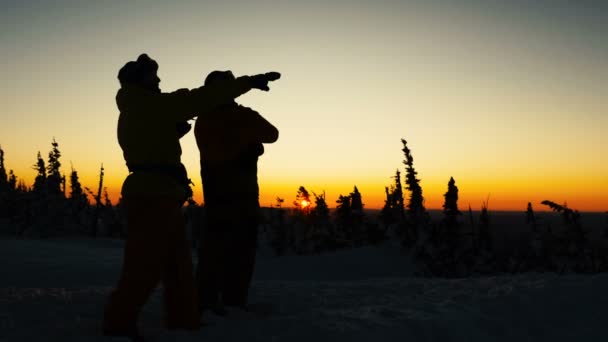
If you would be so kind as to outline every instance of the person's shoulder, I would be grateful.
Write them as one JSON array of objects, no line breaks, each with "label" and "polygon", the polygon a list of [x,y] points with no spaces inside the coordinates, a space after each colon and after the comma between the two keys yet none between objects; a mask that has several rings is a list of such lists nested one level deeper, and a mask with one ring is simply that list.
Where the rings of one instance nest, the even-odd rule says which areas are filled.
[{"label": "person's shoulder", "polygon": [[250,108],[239,104],[236,108],[235,110],[239,112],[240,113],[256,114],[260,114],[258,112]]}]

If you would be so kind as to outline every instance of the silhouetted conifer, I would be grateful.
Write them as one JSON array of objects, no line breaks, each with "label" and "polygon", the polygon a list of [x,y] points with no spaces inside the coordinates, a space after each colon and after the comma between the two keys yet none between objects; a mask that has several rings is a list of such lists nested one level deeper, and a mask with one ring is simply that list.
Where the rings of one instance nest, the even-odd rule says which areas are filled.
[{"label": "silhouetted conifer", "polygon": [[430,218],[424,206],[424,199],[421,186],[413,164],[414,160],[410,150],[405,139],[401,139],[403,146],[402,150],[405,158],[403,162],[406,167],[406,175],[405,180],[406,188],[410,193],[409,201],[407,205],[408,213],[410,219],[409,226],[403,241],[404,245],[410,245],[417,241],[420,234],[420,230],[428,226]]},{"label": "silhouetted conifer", "polygon": [[313,229],[311,233],[312,245],[314,252],[320,252],[328,249],[331,244],[330,242],[332,233],[328,207],[326,201],[326,197],[325,192],[319,195],[313,192],[313,195],[315,199],[315,205],[311,212],[312,224]]},{"label": "silhouetted conifer", "polygon": [[6,170],[4,164],[4,152],[0,145],[0,193],[8,191],[9,189],[8,179]]},{"label": "silhouetted conifer", "polygon": [[336,224],[340,233],[345,234],[345,238],[351,241],[353,240],[352,232],[353,220],[351,201],[351,196],[347,196],[339,195],[335,212],[336,220]]},{"label": "silhouetted conifer", "polygon": [[567,204],[561,205],[554,202],[547,200],[545,200],[541,202],[541,204],[549,206],[552,210],[556,212],[561,213],[566,224],[575,223],[573,224],[578,224],[579,222],[580,215],[578,211],[568,208]]},{"label": "silhouetted conifer", "polygon": [[325,223],[329,222],[329,209],[326,202],[326,196],[324,191],[320,196],[313,192],[313,195],[315,199],[315,205],[312,210],[312,214],[316,223]]},{"label": "silhouetted conifer", "polygon": [[46,181],[47,177],[46,168],[44,161],[41,156],[40,152],[38,152],[37,157],[37,162],[33,165],[33,169],[37,171],[38,173],[34,181],[33,187],[33,191],[38,194],[45,194],[47,189],[46,185]]},{"label": "silhouetted conifer", "polygon": [[458,200],[458,188],[455,184],[455,180],[451,177],[448,183],[448,189],[444,196],[443,212],[444,216],[443,223],[446,241],[450,248],[452,253],[454,248],[456,248],[457,239],[460,232],[458,230],[459,226],[458,221],[458,216],[462,214],[459,210],[457,202]]},{"label": "silhouetted conifer", "polygon": [[94,238],[97,234],[98,227],[97,222],[99,218],[100,212],[102,205],[101,199],[103,186],[104,170],[103,164],[101,163],[98,189],[96,194],[92,193],[91,189],[84,187],[90,195],[91,194],[95,201],[95,208],[93,212],[91,226],[91,231]]},{"label": "silhouetted conifer", "polygon": [[310,212],[311,204],[310,193],[306,190],[304,186],[300,186],[296,195],[296,199],[293,203],[297,210],[301,212],[302,213],[307,214]]},{"label": "silhouetted conifer", "polygon": [[536,219],[535,214],[533,210],[532,204],[529,202],[528,201],[526,212],[526,222],[527,224],[532,225],[532,231],[535,232],[536,232],[537,225],[536,224]]},{"label": "silhouetted conifer", "polygon": [[17,178],[12,169],[9,172],[8,182],[8,186],[10,191],[14,191],[17,190]]},{"label": "silhouetted conifer", "polygon": [[48,153],[47,176],[47,184],[49,193],[52,194],[57,195],[62,193],[61,188],[61,182],[62,184],[60,169],[61,164],[59,160],[61,154],[58,148],[58,144],[53,137],[52,146],[52,150]]},{"label": "silhouetted conifer", "polygon": [[406,189],[410,191],[410,196],[408,206],[407,204],[408,212],[414,217],[421,217],[425,211],[423,194],[422,193],[422,189],[420,185],[420,179],[417,178],[417,171],[415,171],[413,163],[414,161],[413,157],[405,139],[401,139],[403,146],[402,152],[403,151],[405,158],[403,162],[406,167],[406,180],[405,178]]},{"label": "silhouetted conifer", "polygon": [[448,183],[448,189],[444,196],[443,213],[447,216],[452,216],[461,215],[461,212],[459,211],[457,202],[458,200],[458,188],[455,184],[455,180],[451,177]]},{"label": "silhouetted conifer", "polygon": [[386,198],[385,203],[380,214],[380,220],[387,226],[394,223],[403,224],[405,219],[405,210],[403,194],[401,183],[400,171],[397,169],[394,177],[395,184],[385,188]]},{"label": "silhouetted conifer", "polygon": [[363,215],[363,210],[364,206],[361,195],[357,187],[358,186],[354,186],[354,189],[352,193],[350,193],[351,201],[351,207],[353,211],[362,215]]},{"label": "silhouetted conifer", "polygon": [[70,177],[70,197],[73,199],[80,199],[83,195],[83,190],[81,184],[80,185],[78,174],[76,170],[72,167]]},{"label": "silhouetted conifer", "polygon": [[393,194],[393,198],[396,211],[398,216],[398,220],[403,220],[405,216],[405,210],[404,197],[401,182],[400,172],[397,168],[395,176],[395,182]]}]

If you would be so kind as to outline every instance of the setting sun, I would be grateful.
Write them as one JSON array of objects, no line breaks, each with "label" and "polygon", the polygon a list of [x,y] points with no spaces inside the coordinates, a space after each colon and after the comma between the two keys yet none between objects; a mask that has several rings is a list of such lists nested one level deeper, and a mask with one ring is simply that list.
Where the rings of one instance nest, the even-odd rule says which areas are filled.
[{"label": "setting sun", "polygon": [[309,206],[310,204],[311,203],[305,200],[304,200],[300,202],[302,203],[301,204],[302,208],[305,208]]}]

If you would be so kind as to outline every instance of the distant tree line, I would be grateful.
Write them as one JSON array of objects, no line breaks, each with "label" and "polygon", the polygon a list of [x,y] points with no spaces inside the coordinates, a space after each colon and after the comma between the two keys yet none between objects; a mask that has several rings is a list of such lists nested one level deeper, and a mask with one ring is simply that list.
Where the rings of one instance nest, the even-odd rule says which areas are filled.
[{"label": "distant tree line", "polygon": [[[61,155],[58,142],[53,138],[46,163],[40,152],[37,153],[36,160],[32,167],[37,172],[32,186],[28,187],[22,179],[18,179],[11,169],[7,174],[4,161],[5,151],[0,146],[0,217],[6,224],[1,233],[9,233],[18,236],[47,237],[59,235],[85,234],[95,237],[102,231],[104,236],[124,236],[125,230],[120,217],[120,210],[112,205],[103,183],[104,169],[101,165],[98,187],[96,193],[81,185],[77,171],[72,164],[69,176],[69,189],[68,178],[62,171]],[[90,195],[93,204],[89,199]]]},{"label": "distant tree line", "polygon": [[289,253],[302,254],[317,253],[345,248],[376,244],[389,239],[395,239],[413,255],[419,276],[453,277],[534,271],[541,272],[602,272],[608,270],[608,214],[606,219],[607,225],[602,240],[590,239],[588,233],[582,228],[579,211],[546,200],[540,203],[563,215],[563,223],[558,231],[547,224],[542,224],[529,202],[523,216],[522,224],[529,229],[521,235],[501,240],[498,232],[493,230],[488,198],[483,203],[476,219],[469,204],[466,216],[458,206],[459,191],[454,178],[450,176],[445,193],[441,220],[433,221],[425,207],[423,192],[414,163],[414,159],[406,141],[402,138],[405,170],[405,178],[402,184],[402,172],[397,169],[393,178],[395,182],[385,188],[386,200],[377,218],[368,218],[363,209],[362,197],[356,186],[349,195],[339,195],[332,216],[327,206],[325,192],[319,195],[309,192],[303,185],[298,188],[293,209],[282,209],[283,199],[278,198],[268,225],[271,244],[278,256]]},{"label": "distant tree line", "polygon": [[[337,196],[335,209],[329,209],[325,192],[318,194],[300,186],[296,193],[292,209],[283,207],[285,200],[277,196],[275,205],[267,209],[261,236],[268,240],[276,255],[323,253],[348,248],[379,244],[388,240],[396,241],[413,256],[418,274],[422,276],[453,277],[534,271],[541,272],[602,272],[608,270],[608,211],[606,218],[606,228],[601,238],[592,238],[581,222],[581,215],[577,210],[546,200],[541,203],[562,216],[562,223],[559,227],[543,222],[535,213],[530,202],[522,216],[522,223],[527,229],[521,236],[501,238],[494,228],[489,207],[489,198],[483,201],[477,219],[470,205],[464,214],[458,206],[459,189],[454,178],[450,177],[447,183],[441,219],[432,220],[426,208],[421,183],[414,165],[414,158],[406,140],[401,139],[405,174],[397,169],[393,177],[394,182],[385,188],[385,202],[378,215],[370,216],[364,209],[363,197],[355,184],[351,193]],[[127,233],[119,201],[115,206],[110,202],[107,190],[103,185],[105,170],[101,164],[97,187],[94,191],[80,183],[78,173],[72,164],[68,178],[62,171],[61,154],[58,143],[53,138],[46,162],[39,151],[33,165],[36,175],[33,185],[29,187],[10,170],[5,169],[4,152],[0,146],[0,233],[7,233],[6,227],[11,227],[9,233],[19,236],[43,237],[70,234],[85,234],[93,237],[100,236],[124,237]],[[184,212],[196,245],[204,219],[204,209],[190,198]]]}]

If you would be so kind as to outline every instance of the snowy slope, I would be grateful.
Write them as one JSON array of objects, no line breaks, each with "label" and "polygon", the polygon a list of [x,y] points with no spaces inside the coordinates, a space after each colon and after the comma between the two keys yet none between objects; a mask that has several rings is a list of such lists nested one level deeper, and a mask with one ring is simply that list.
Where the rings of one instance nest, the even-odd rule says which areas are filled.
[{"label": "snowy slope", "polygon": [[[379,247],[369,247],[315,256],[290,256],[277,258],[262,250],[259,256],[251,297],[252,303],[273,304],[273,312],[253,314],[232,312],[226,318],[210,317],[211,324],[198,333],[166,332],[159,327],[161,315],[159,291],[146,307],[140,322],[144,334],[158,341],[338,341],[608,341],[606,326],[608,318],[608,275],[571,275],[537,274],[452,280],[413,278],[408,260],[395,246],[386,245]],[[5,240],[0,240],[0,341],[113,341],[98,335],[103,305],[119,271],[122,254],[122,242],[113,240]]]}]

